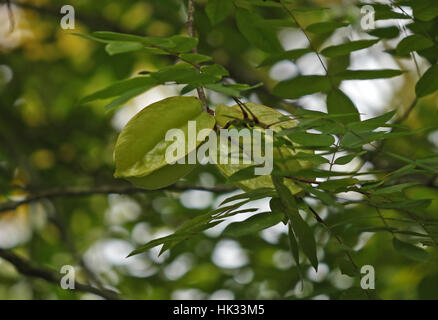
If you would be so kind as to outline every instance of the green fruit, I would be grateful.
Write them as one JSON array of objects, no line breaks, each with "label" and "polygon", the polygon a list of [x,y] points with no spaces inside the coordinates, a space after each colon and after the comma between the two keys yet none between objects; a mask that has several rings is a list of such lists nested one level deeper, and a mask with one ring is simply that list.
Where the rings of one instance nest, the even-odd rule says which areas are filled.
[{"label": "green fruit", "polygon": [[[152,104],[142,110],[129,121],[118,137],[114,153],[116,169],[114,176],[118,178],[125,178],[140,187],[147,189],[157,189],[165,187],[174,183],[194,169],[196,164],[187,164],[187,155],[192,152],[196,152],[196,148],[203,142],[196,139],[196,144],[191,144],[187,141],[194,138],[188,136],[188,121],[196,121],[196,137],[201,129],[213,130],[215,123],[214,117],[202,111],[201,101],[194,97],[171,97]],[[184,151],[185,164],[169,164],[166,160],[166,151],[168,147],[177,142],[171,141],[165,141],[166,133],[172,129],[180,129],[184,134],[185,140],[184,145],[178,144]]]},{"label": "green fruit", "polygon": [[[257,118],[262,124],[262,126],[256,126],[252,129],[264,131],[263,126],[267,126],[275,132],[277,132],[297,126],[297,122],[293,120],[281,121],[282,114],[274,109],[266,106],[253,103],[245,103],[245,105]],[[307,161],[292,159],[280,161],[281,158],[289,158],[296,153],[290,148],[283,146],[273,148],[273,153],[274,161],[281,169],[289,171],[297,171],[306,168],[310,165]],[[223,105],[218,105],[215,112],[217,123],[222,127],[228,125],[230,129],[236,126],[231,121],[236,122],[236,118],[242,120],[244,119],[243,113],[237,104],[231,107]],[[253,179],[240,181],[236,184],[245,191],[261,188],[274,188],[270,175],[262,175]],[[218,161],[217,165],[221,172],[227,177],[247,167],[254,165],[256,163],[246,164],[222,164]],[[296,194],[302,190],[289,179],[285,179],[285,183],[292,193]],[[248,112],[248,119],[252,119],[252,115]]]}]

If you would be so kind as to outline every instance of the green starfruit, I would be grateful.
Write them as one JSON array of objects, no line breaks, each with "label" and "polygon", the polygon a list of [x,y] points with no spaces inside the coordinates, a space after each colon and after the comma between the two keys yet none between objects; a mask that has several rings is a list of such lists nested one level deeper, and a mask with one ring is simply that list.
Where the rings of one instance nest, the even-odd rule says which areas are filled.
[{"label": "green starfruit", "polygon": [[[119,135],[114,152],[114,157],[116,168],[114,176],[118,178],[123,178],[128,180],[140,187],[150,190],[162,188],[171,185],[189,173],[196,167],[196,163],[189,163],[190,154],[196,153],[197,148],[216,125],[214,117],[207,113],[202,111],[201,101],[194,97],[171,97],[149,105],[142,110],[130,120]],[[184,151],[176,163],[169,163],[166,153],[172,144],[180,148]],[[183,134],[184,139],[175,141],[166,141],[167,133],[174,128]],[[191,120],[192,128],[195,124],[195,131],[189,130]],[[184,158],[184,163],[179,163]]]}]

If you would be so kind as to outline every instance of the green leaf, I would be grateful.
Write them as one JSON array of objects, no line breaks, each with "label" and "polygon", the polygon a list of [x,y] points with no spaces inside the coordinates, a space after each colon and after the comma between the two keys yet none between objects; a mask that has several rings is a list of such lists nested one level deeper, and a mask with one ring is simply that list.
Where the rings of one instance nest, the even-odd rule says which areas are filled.
[{"label": "green leaf", "polygon": [[233,4],[232,0],[209,0],[207,3],[206,8],[206,12],[213,26],[223,21],[232,11],[233,9]]},{"label": "green leaf", "polygon": [[432,200],[426,199],[422,199],[420,200],[410,200],[402,201],[386,202],[374,203],[374,205],[381,208],[390,209],[395,209],[420,208],[424,208],[430,205],[431,201]]},{"label": "green leaf", "polygon": [[244,180],[248,180],[253,179],[258,177],[259,176],[255,175],[255,168],[259,166],[256,165],[252,165],[254,166],[249,166],[241,169],[234,173],[228,178],[228,182],[232,183]]},{"label": "green leaf", "polygon": [[302,146],[326,147],[328,147],[334,144],[335,143],[335,139],[332,135],[326,134],[318,134],[303,132],[294,132],[287,135],[292,141]]},{"label": "green leaf", "polygon": [[400,33],[400,30],[395,26],[391,26],[389,27],[385,27],[379,28],[373,29],[375,30],[368,31],[369,34],[376,37],[384,39],[392,39],[398,37]]},{"label": "green leaf", "polygon": [[173,81],[179,84],[191,84],[197,86],[217,82],[219,79],[215,76],[210,74],[198,72],[193,66],[183,63],[182,63],[162,68],[158,71],[150,74],[150,76],[160,83],[170,82]]},{"label": "green leaf", "polygon": [[296,183],[304,190],[310,194],[312,194],[325,204],[330,206],[330,205],[334,206],[336,204],[334,200],[330,194],[324,191],[319,190],[304,183],[297,181]]},{"label": "green leaf", "polygon": [[429,256],[428,252],[423,249],[406,242],[401,241],[396,238],[393,238],[393,245],[395,249],[396,250],[406,257],[417,261],[424,262],[428,260],[429,260]]},{"label": "green leaf", "polygon": [[256,200],[268,197],[272,197],[276,196],[275,190],[272,188],[259,188],[261,189],[257,189],[246,192],[230,197],[226,199],[220,204],[221,206],[230,202],[238,200],[245,199]]},{"label": "green leaf", "polygon": [[[188,121],[196,121],[196,137],[202,129],[213,129],[215,122],[214,117],[202,111],[201,101],[196,98],[192,97],[171,97],[155,103],[145,108],[130,120],[119,136],[115,148],[114,156],[116,167],[115,177],[128,179],[135,184],[146,189],[158,189],[169,185],[177,181],[192,170],[196,164],[188,164],[187,158],[184,164],[172,164],[168,163],[167,149],[171,146],[182,151],[175,155],[175,160],[182,159],[195,150],[202,140],[197,140],[193,143],[189,143],[188,126]],[[184,134],[184,140],[166,141],[165,137],[169,129],[180,129]]]},{"label": "green leaf", "polygon": [[322,22],[309,25],[306,29],[309,32],[316,34],[320,34],[329,33],[334,31],[339,28],[344,27],[349,25],[348,23],[336,22],[332,21],[334,22]]},{"label": "green leaf", "polygon": [[140,247],[130,253],[127,257],[130,257],[144,252],[150,249],[160,245],[168,241],[177,240],[182,240],[184,239],[188,236],[184,234],[176,234],[176,233],[169,236],[163,237],[156,239],[155,239]]},{"label": "green leaf", "polygon": [[430,21],[438,17],[438,3],[434,0],[417,0],[412,2],[412,6],[414,17],[417,19],[425,21]]},{"label": "green leaf", "polygon": [[359,152],[361,153],[356,153],[340,157],[335,160],[334,164],[340,165],[344,165],[347,164],[352,161],[355,157],[365,154],[367,152]]},{"label": "green leaf", "polygon": [[405,184],[401,184],[387,187],[381,188],[372,193],[374,195],[390,194],[400,192],[407,188],[418,185],[418,183],[403,183]]},{"label": "green leaf", "polygon": [[221,236],[230,237],[238,237],[256,233],[260,231],[273,226],[281,222],[284,216],[284,214],[280,212],[263,212],[252,216],[244,221],[232,223],[226,227]]},{"label": "green leaf", "polygon": [[321,52],[324,56],[332,58],[340,56],[347,55],[352,52],[355,51],[361,50],[372,46],[380,41],[381,40],[378,39],[374,40],[362,40],[354,41],[339,45],[333,46],[328,47],[321,51]]},{"label": "green leaf", "polygon": [[224,94],[230,96],[237,97],[241,97],[241,95],[240,91],[226,85],[224,85],[221,83],[216,83],[214,84],[209,84],[205,85],[205,88]]},{"label": "green leaf", "polygon": [[300,262],[299,251],[298,242],[294,233],[291,223],[288,223],[288,231],[289,243],[292,255],[293,258],[297,266],[297,267],[301,280],[303,280],[303,277],[301,269]]},{"label": "green leaf", "polygon": [[319,155],[314,154],[310,153],[299,152],[291,157],[294,159],[300,159],[305,160],[310,162],[314,165],[316,166],[322,164],[329,163],[329,160]]},{"label": "green leaf", "polygon": [[145,86],[132,89],[125,92],[117,98],[105,106],[105,110],[108,111],[115,108],[120,106],[127,102],[131,99],[140,94],[148,90],[154,86],[156,85],[154,84],[150,84],[152,85],[147,85]]},{"label": "green leaf", "polygon": [[242,92],[254,89],[259,87],[263,85],[263,83],[255,84],[257,85],[252,86],[245,84],[227,84],[225,85],[221,83],[216,83],[214,84],[209,84],[205,85],[205,88],[234,97],[241,97],[242,95],[241,91]]},{"label": "green leaf", "polygon": [[174,46],[170,47],[169,50],[170,51],[174,53],[185,53],[190,52],[197,47],[198,43],[198,39],[190,37],[180,35],[177,35],[167,38],[172,42]]},{"label": "green leaf", "polygon": [[358,122],[354,122],[347,125],[350,130],[352,130],[357,133],[364,132],[368,132],[376,129],[380,127],[385,127],[387,126],[387,122],[391,120],[395,114],[397,112],[394,110],[389,112],[388,112],[376,117],[372,118],[362,121]]},{"label": "green leaf", "polygon": [[379,70],[346,70],[342,72],[335,74],[334,77],[343,80],[362,80],[379,79],[390,78],[398,76],[404,73],[402,70],[386,69],[381,69]]},{"label": "green leaf", "polygon": [[143,44],[147,46],[157,46],[163,48],[171,48],[175,47],[175,43],[171,39],[167,38],[153,37],[146,37],[128,34],[122,33],[113,32],[105,31],[99,31],[91,33],[94,37],[105,41],[112,42],[138,42]]},{"label": "green leaf", "polygon": [[258,66],[258,67],[269,66],[283,60],[296,60],[300,58],[302,56],[308,53],[312,52],[312,50],[310,49],[305,48],[303,49],[298,49],[290,50],[279,53],[273,54],[264,59]]},{"label": "green leaf", "polygon": [[225,76],[229,76],[229,73],[227,69],[226,69],[222,66],[218,64],[211,64],[213,65],[203,66],[201,67],[201,71],[204,73],[206,73],[216,77],[219,79],[220,79]]},{"label": "green leaf", "polygon": [[289,80],[283,81],[279,83],[273,88],[272,92],[276,95],[283,98],[292,99],[297,99],[303,96],[320,92],[327,92],[331,89],[331,85],[330,81],[326,76],[318,75],[309,75],[307,76],[299,76]]},{"label": "green leaf", "polygon": [[130,90],[151,86],[151,87],[157,84],[155,80],[149,77],[138,77],[125,80],[119,81],[105,88],[87,96],[81,99],[79,103],[85,103],[96,100],[101,99],[105,99],[113,97],[118,96]]},{"label": "green leaf", "polygon": [[338,121],[346,124],[352,122],[356,121],[360,121],[360,116],[358,111],[353,103],[346,94],[344,94],[340,89],[336,89],[331,91],[327,96],[327,110],[329,114],[345,114],[346,116],[338,119]]},{"label": "green leaf", "polygon": [[129,52],[138,51],[144,48],[144,45],[138,42],[112,42],[108,44],[107,44],[105,48],[106,52],[110,55],[114,55]]},{"label": "green leaf", "polygon": [[[374,2],[373,5],[374,10],[375,8],[375,19],[376,21],[380,20],[401,19],[410,19],[410,17],[404,13],[398,12],[393,11],[391,6],[380,4]],[[368,4],[370,3],[362,3],[362,5]]]},{"label": "green leaf", "polygon": [[419,51],[432,47],[434,44],[431,40],[421,35],[416,34],[407,37],[402,40],[401,40],[396,49],[398,55],[406,55],[414,51]]},{"label": "green leaf", "polygon": [[417,97],[421,98],[422,97],[426,96],[435,92],[438,90],[438,65],[433,65],[427,70],[418,82],[415,89]]},{"label": "green leaf", "polygon": [[318,261],[316,253],[316,244],[314,236],[312,230],[302,218],[298,211],[298,207],[296,201],[294,197],[290,191],[285,185],[280,177],[272,176],[272,180],[279,195],[282,203],[290,220],[291,225],[294,232],[297,236],[301,248],[317,272],[318,266]]},{"label": "green leaf", "polygon": [[345,259],[341,259],[338,264],[340,270],[342,274],[352,277],[355,277],[359,275],[359,271],[352,265],[351,261]]},{"label": "green leaf", "polygon": [[284,51],[277,37],[276,32],[272,29],[268,27],[264,27],[257,24],[256,22],[263,19],[257,14],[251,11],[239,7],[236,11],[236,15],[237,25],[240,31],[247,40],[254,46],[264,51],[274,53]]},{"label": "green leaf", "polygon": [[212,57],[200,54],[190,53],[184,53],[179,55],[179,58],[185,61],[192,63],[200,63],[207,62],[212,60]]},{"label": "green leaf", "polygon": [[337,192],[344,191],[349,187],[355,185],[359,180],[352,178],[347,178],[343,179],[329,180],[324,182],[319,185],[319,188],[327,190],[333,192]]},{"label": "green leaf", "polygon": [[298,26],[290,19],[262,19],[255,22],[259,28],[271,28],[273,29],[276,28],[295,28]]}]

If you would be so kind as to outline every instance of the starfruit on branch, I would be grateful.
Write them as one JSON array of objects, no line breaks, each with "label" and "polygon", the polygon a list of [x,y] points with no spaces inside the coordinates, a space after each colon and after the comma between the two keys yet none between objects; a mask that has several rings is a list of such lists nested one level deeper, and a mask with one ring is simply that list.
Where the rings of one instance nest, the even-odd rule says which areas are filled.
[{"label": "starfruit on branch", "polygon": [[[215,125],[214,117],[202,111],[202,106],[199,99],[192,97],[172,97],[160,101],[146,107],[130,120],[119,136],[116,145],[114,155],[116,167],[115,177],[127,179],[138,186],[147,189],[157,189],[165,187],[174,183],[192,171],[197,164],[183,163],[169,164],[166,158],[166,151],[170,145],[176,142],[166,141],[166,133],[172,129],[180,129],[184,136],[183,145],[178,147],[184,151],[181,158],[190,156],[202,142]],[[191,132],[190,135],[195,135],[195,141],[189,141],[188,121],[195,121],[196,132]]]}]

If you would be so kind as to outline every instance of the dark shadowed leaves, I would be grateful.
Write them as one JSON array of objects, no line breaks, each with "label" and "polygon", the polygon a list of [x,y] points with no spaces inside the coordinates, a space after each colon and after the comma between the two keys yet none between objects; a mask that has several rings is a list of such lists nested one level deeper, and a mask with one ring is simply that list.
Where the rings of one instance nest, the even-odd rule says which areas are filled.
[{"label": "dark shadowed leaves", "polygon": [[409,243],[399,240],[395,237],[393,240],[393,245],[395,249],[396,250],[406,257],[410,259],[422,262],[426,261],[430,258],[428,252],[423,249]]},{"label": "dark shadowed leaves", "polygon": [[434,65],[428,69],[421,78],[418,82],[415,89],[416,91],[416,95],[419,97],[423,97],[427,95],[431,94],[437,91],[438,89],[438,65]]},{"label": "dark shadowed leaves", "polygon": [[406,55],[414,51],[420,51],[431,47],[435,44],[432,41],[424,36],[416,34],[417,35],[412,35],[407,37],[402,40],[401,40],[396,49],[397,53],[400,55]]},{"label": "dark shadowed leaves", "polygon": [[329,114],[346,114],[346,116],[337,120],[343,123],[348,123],[356,121],[360,121],[360,118],[358,110],[348,96],[338,89],[334,89],[327,96],[327,110]]}]

